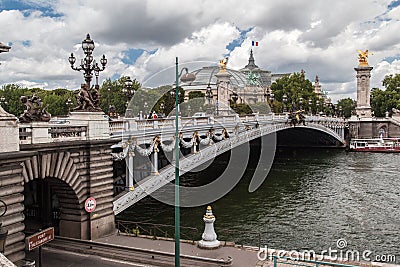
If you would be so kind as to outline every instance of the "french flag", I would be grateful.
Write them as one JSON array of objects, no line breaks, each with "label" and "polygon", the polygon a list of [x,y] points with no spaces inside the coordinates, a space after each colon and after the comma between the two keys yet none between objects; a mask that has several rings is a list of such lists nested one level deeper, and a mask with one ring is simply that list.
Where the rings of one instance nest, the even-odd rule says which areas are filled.
[{"label": "french flag", "polygon": [[258,41],[252,41],[252,46],[258,46]]}]

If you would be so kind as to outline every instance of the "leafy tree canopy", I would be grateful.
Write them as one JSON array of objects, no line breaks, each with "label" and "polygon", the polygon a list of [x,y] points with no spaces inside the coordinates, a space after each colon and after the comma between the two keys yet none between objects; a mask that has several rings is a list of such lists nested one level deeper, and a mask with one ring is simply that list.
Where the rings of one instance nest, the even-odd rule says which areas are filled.
[{"label": "leafy tree canopy", "polygon": [[338,101],[337,106],[337,107],[339,111],[341,110],[342,115],[347,118],[348,118],[352,115],[352,111],[355,109],[356,105],[356,101],[350,98],[346,98]]}]

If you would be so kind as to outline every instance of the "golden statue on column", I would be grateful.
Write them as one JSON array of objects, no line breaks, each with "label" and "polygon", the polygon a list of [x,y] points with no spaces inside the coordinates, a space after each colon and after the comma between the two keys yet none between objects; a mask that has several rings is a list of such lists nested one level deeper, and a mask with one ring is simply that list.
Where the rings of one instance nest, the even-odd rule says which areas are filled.
[{"label": "golden statue on column", "polygon": [[228,61],[228,57],[225,58],[219,61],[218,66],[219,64],[220,69],[219,73],[225,73],[226,71]]},{"label": "golden statue on column", "polygon": [[358,54],[359,52],[358,58],[359,62],[359,66],[364,67],[368,67],[369,65],[367,59],[369,55],[372,55],[372,53],[368,51],[368,49],[364,51],[360,50],[357,50]]}]

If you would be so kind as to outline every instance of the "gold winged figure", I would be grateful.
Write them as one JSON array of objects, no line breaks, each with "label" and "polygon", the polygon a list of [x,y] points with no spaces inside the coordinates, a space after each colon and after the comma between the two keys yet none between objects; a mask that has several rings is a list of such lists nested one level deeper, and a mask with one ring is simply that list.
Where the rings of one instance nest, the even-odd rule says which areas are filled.
[{"label": "gold winged figure", "polygon": [[362,66],[369,66],[368,63],[367,59],[369,55],[373,55],[372,53],[368,51],[368,49],[364,51],[360,50],[357,50],[358,54],[359,53],[358,57],[359,61],[359,65]]},{"label": "gold winged figure", "polygon": [[226,70],[227,65],[228,61],[228,57],[225,58],[220,60],[218,64],[220,68],[220,72],[225,72]]}]

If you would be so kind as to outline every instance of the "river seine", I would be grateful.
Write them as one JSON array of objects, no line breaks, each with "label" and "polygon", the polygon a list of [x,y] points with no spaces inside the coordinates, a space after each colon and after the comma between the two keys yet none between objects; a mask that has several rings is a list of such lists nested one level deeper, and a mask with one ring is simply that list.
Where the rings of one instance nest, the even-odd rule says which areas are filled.
[{"label": "river seine", "polygon": [[[215,228],[219,240],[227,240],[241,244],[289,250],[313,250],[317,253],[327,249],[338,250],[337,241],[341,241],[340,248],[344,251],[357,251],[361,254],[367,250],[372,251],[371,258],[381,255],[396,256],[396,263],[400,260],[400,179],[399,174],[400,154],[366,153],[356,153],[333,149],[301,149],[287,150],[277,150],[272,168],[262,186],[252,193],[248,193],[248,187],[257,157],[254,153],[245,173],[241,180],[232,191],[217,201],[210,204],[216,217]],[[119,218],[151,223],[174,224],[174,208],[147,197],[122,214]],[[181,183],[195,185],[200,180],[214,180],[224,168],[229,156],[225,154],[214,159],[213,166],[202,172],[186,174],[181,178]],[[205,226],[202,219],[206,206],[192,208],[181,208],[181,225],[198,228],[198,241]]]}]

